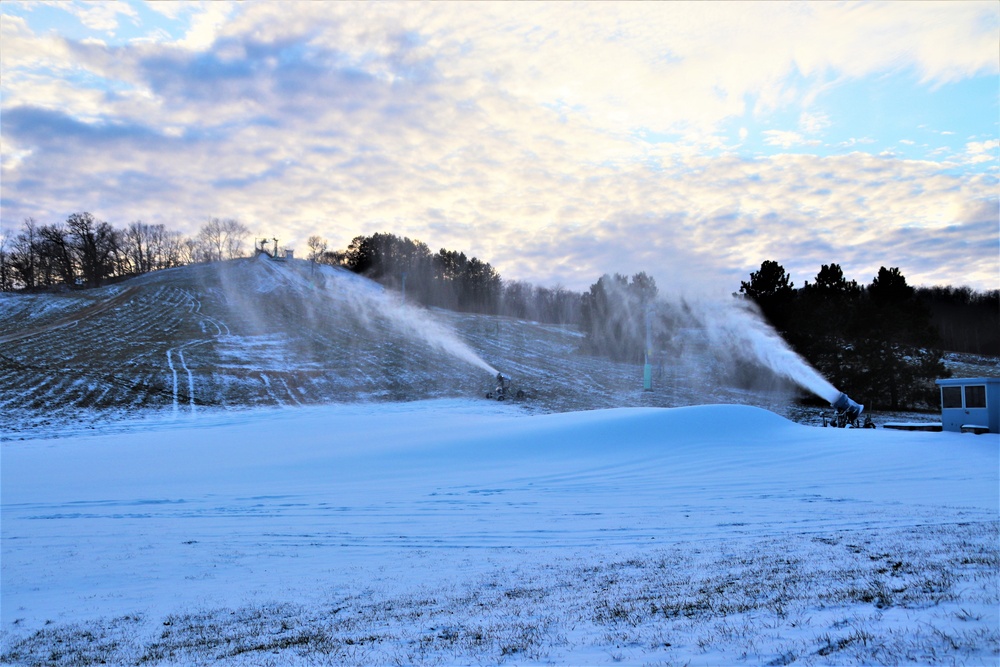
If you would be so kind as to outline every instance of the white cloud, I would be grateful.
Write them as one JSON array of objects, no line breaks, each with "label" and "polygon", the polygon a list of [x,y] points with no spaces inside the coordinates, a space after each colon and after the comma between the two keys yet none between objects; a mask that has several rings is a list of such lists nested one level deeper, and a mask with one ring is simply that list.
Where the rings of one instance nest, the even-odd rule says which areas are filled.
[{"label": "white cloud", "polygon": [[765,144],[782,148],[787,149],[798,146],[813,146],[821,144],[820,140],[808,139],[798,132],[781,130],[767,130],[762,133],[765,136],[764,141]]},{"label": "white cloud", "polygon": [[[132,3],[121,0],[30,0],[26,1],[4,0],[3,5],[17,8],[30,13],[42,7],[65,12],[75,18],[85,27],[91,30],[105,33],[112,38],[118,30],[123,19],[138,25],[140,17]],[[191,3],[179,1],[175,2],[157,1],[146,3],[146,7],[164,15],[176,15],[187,10]]]},{"label": "white cloud", "polygon": [[[185,8],[189,17],[189,29],[179,44],[185,48],[196,51],[206,49],[212,45],[229,20],[238,11],[239,3],[227,0],[192,3]],[[295,10],[289,7],[287,11],[294,12]],[[285,3],[270,3],[276,5]]]},{"label": "white cloud", "polygon": [[854,148],[858,146],[874,144],[875,140],[869,137],[852,137],[840,143],[839,142],[838,147],[843,148]]},{"label": "white cloud", "polygon": [[988,162],[997,160],[1000,149],[1000,140],[995,139],[979,142],[968,142],[966,145],[966,151],[969,161],[975,164]]},{"label": "white cloud", "polygon": [[121,17],[128,17],[134,19],[138,17],[136,10],[126,2],[57,2],[51,4],[73,15],[84,25],[92,30],[108,33],[112,35],[117,31]]},{"label": "white cloud", "polygon": [[192,6],[198,4],[191,2],[171,2],[156,1],[147,3],[148,8],[155,12],[173,20],[178,19],[191,10]]},{"label": "white cloud", "polygon": [[831,119],[827,113],[803,111],[800,117],[799,126],[802,131],[807,134],[816,134],[821,132],[831,126]]}]

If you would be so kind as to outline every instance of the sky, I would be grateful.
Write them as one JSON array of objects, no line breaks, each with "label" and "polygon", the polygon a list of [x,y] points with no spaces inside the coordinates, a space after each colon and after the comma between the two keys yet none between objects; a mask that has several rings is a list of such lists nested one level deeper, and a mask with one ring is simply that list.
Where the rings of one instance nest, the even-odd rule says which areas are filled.
[{"label": "sky", "polygon": [[0,3],[0,222],[7,237],[17,233],[26,217],[50,224],[83,210],[122,228],[137,219],[193,235],[210,217],[237,218],[256,236],[275,237],[304,257],[311,234],[327,238],[330,249],[343,248],[357,235],[389,232],[488,260],[506,278],[583,290],[605,273],[648,271],[664,291],[733,290],[766,260],[779,261],[799,287],[825,264],[839,263],[847,278],[868,285],[881,266],[898,267],[911,284],[1000,289],[1000,4],[993,2],[651,3],[49,2]]}]

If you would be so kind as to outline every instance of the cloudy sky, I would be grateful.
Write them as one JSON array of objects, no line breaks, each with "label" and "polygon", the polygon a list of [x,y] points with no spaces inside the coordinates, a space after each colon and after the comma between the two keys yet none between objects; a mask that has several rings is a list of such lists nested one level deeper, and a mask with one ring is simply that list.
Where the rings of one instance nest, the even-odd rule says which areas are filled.
[{"label": "cloudy sky", "polygon": [[2,226],[10,236],[28,215],[45,224],[85,210],[119,227],[137,219],[193,234],[210,216],[238,218],[257,235],[276,236],[305,255],[307,237],[319,233],[340,249],[355,235],[386,231],[478,256],[496,266],[505,278],[584,289],[604,272],[649,271],[664,288],[690,289],[695,279],[731,292],[767,258],[784,264],[798,287],[824,264],[839,262],[848,278],[868,284],[880,266],[899,267],[911,283],[1000,288],[1000,127],[1000,2],[779,3],[629,3],[55,2],[4,0],[2,14],[0,141],[2,145]]}]

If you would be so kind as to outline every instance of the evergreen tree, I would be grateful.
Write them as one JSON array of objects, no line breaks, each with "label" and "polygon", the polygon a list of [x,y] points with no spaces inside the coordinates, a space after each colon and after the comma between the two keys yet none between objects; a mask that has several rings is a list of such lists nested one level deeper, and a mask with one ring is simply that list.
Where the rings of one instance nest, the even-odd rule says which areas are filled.
[{"label": "evergreen tree", "polygon": [[432,256],[426,243],[385,233],[378,233],[371,236],[359,236],[354,238],[343,255],[345,267],[393,289],[402,291],[405,279],[407,298],[428,305],[473,312],[497,313],[501,304],[502,278],[493,266],[474,257],[470,259],[462,252],[443,249]]},{"label": "evergreen tree", "polygon": [[798,294],[795,325],[787,334],[788,342],[828,378],[835,386],[847,388],[851,354],[850,331],[862,292],[856,281],[847,281],[840,266],[834,263],[821,267],[814,283],[806,282]]},{"label": "evergreen tree", "polygon": [[740,292],[757,303],[764,315],[778,331],[787,332],[792,325],[791,319],[795,298],[794,284],[783,266],[772,260],[765,260],[759,270],[751,273],[749,282],[741,282]]},{"label": "evergreen tree", "polygon": [[853,381],[858,393],[874,408],[898,410],[907,407],[931,407],[937,403],[934,380],[950,375],[943,365],[938,336],[931,325],[929,312],[915,297],[915,292],[898,268],[881,268],[866,290],[866,298],[862,300],[853,321],[851,336],[854,342]]}]

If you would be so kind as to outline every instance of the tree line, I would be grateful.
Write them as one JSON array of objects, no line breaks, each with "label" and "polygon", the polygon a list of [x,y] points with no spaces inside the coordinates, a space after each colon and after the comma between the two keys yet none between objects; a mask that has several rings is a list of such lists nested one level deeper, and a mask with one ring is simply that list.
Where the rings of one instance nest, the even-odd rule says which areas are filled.
[{"label": "tree line", "polygon": [[[943,363],[943,350],[1000,357],[1000,290],[979,293],[967,288],[938,287],[918,288],[909,285],[899,268],[882,267],[866,286],[846,278],[839,264],[823,265],[813,281],[796,288],[787,271],[777,261],[768,260],[742,284],[732,298],[752,300],[788,344],[836,386],[875,410],[936,409],[939,403],[934,380],[950,376]],[[690,313],[690,303],[657,300],[657,283],[643,271],[630,277],[618,274],[602,276],[581,298],[580,327],[586,335],[584,350],[622,362],[642,363],[649,340],[653,352],[669,349],[678,328],[711,326]]]},{"label": "tree line", "polygon": [[[33,290],[62,285],[82,288],[99,286],[113,280],[188,264],[234,259],[250,255],[248,228],[236,219],[210,217],[194,236],[189,237],[160,225],[135,221],[119,228],[86,212],[72,214],[63,222],[41,225],[32,218],[25,219],[20,230],[12,236],[0,237],[0,291]],[[345,250],[329,250],[327,240],[315,235],[307,240],[310,261],[346,268],[397,291],[406,291],[407,298],[424,305],[468,312],[496,314],[550,323],[579,324],[581,311],[580,294],[558,286],[550,288],[521,281],[504,281],[493,265],[460,251],[443,249],[433,254],[425,243],[387,233],[355,237]]]},{"label": "tree line", "polygon": [[442,248],[434,254],[426,243],[388,233],[377,233],[372,235],[355,237],[344,251],[327,251],[327,241],[315,235],[309,239],[309,260],[342,267],[367,277],[389,288],[403,293],[405,298],[427,306],[467,312],[501,315],[550,323],[577,324],[580,318],[580,295],[560,286],[548,288],[521,281],[505,281],[491,264],[463,252]]},{"label": "tree line", "polygon": [[25,219],[20,230],[11,237],[0,238],[0,291],[29,290],[62,284],[72,286],[96,287],[110,280],[193,263],[237,258],[245,255],[245,243],[250,231],[236,219],[209,218],[194,237],[187,237],[160,224],[148,224],[139,220],[122,227],[115,227],[87,212],[72,213],[65,222],[39,224],[32,218]]},{"label": "tree line", "polygon": [[881,267],[870,283],[863,286],[845,277],[839,264],[823,265],[813,281],[796,290],[789,274],[780,264],[769,259],[741,285],[739,294],[756,302],[769,321],[795,349],[835,385],[876,409],[933,408],[939,404],[934,379],[950,376],[943,363],[943,350],[994,356],[1000,355],[1000,290],[978,293],[968,288],[935,287],[917,288],[909,285],[898,267]]}]

